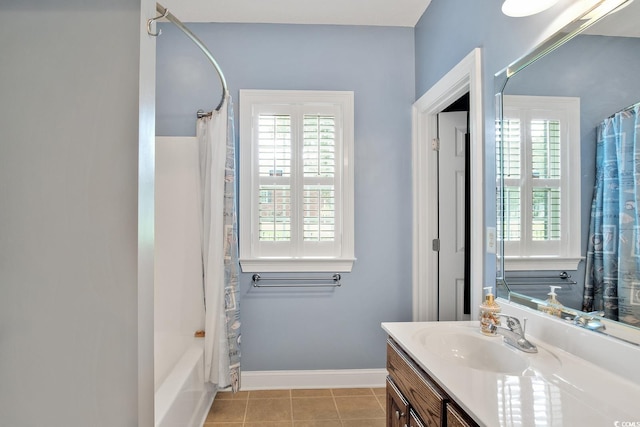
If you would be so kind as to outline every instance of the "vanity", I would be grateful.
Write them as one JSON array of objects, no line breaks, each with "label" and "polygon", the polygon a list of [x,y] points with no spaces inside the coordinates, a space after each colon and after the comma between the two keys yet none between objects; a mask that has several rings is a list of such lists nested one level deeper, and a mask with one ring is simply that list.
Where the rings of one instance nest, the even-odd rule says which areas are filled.
[{"label": "vanity", "polygon": [[[503,312],[520,319],[528,318],[526,337],[537,346],[538,353],[525,353],[505,344],[501,336],[489,337],[480,333],[479,322],[413,322],[383,323],[382,328],[388,333],[387,350],[387,426],[591,426],[640,425],[640,368],[632,372],[602,367],[602,359],[617,357],[620,362],[617,366],[637,364],[640,359],[640,346],[590,331],[580,331],[577,326],[518,305],[502,301]],[[607,351],[600,353],[596,350],[607,347]]]},{"label": "vanity", "polygon": [[390,337],[387,343],[387,369],[389,373],[386,384],[387,394],[386,414],[387,414],[387,427],[411,427],[434,426],[473,426],[477,425],[417,362],[403,350],[401,345]]}]

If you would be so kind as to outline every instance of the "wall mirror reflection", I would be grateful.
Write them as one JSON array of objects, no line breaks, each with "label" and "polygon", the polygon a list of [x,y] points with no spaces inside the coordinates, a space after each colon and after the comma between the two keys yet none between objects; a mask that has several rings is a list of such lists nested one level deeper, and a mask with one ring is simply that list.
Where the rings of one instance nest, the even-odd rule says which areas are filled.
[{"label": "wall mirror reflection", "polygon": [[584,17],[570,24],[541,46],[497,76],[498,98],[497,160],[499,182],[498,195],[498,227],[502,250],[498,270],[511,300],[548,311],[545,301],[554,293],[562,308],[554,314],[605,333],[620,326],[637,340],[640,324],[640,119],[640,1],[601,1]]}]

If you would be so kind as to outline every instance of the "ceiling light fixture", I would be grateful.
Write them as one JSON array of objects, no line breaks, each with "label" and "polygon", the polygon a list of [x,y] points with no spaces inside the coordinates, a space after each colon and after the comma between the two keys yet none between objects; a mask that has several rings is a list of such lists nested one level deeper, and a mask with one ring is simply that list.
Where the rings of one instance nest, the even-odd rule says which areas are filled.
[{"label": "ceiling light fixture", "polygon": [[553,6],[559,0],[505,0],[502,6],[502,12],[506,15],[512,17],[521,17],[533,15],[541,12]]}]

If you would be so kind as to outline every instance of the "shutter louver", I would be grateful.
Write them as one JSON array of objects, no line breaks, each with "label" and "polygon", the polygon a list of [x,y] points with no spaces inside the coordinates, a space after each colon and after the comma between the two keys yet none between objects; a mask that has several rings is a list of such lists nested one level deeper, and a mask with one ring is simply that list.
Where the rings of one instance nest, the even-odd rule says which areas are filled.
[{"label": "shutter louver", "polygon": [[304,178],[303,213],[303,241],[310,242],[333,241],[335,237],[335,186],[334,179],[336,170],[335,135],[335,118],[331,116],[314,115],[306,114],[304,118],[303,147],[303,174]]},{"label": "shutter louver", "polygon": [[560,122],[556,120],[532,120],[530,124],[531,128],[531,143],[532,191],[531,234],[532,240],[537,241],[559,240],[561,231],[561,180]]},{"label": "shutter louver", "polygon": [[291,156],[291,117],[287,115],[259,115],[258,135],[258,163],[260,180],[258,209],[259,213],[259,241],[291,241]]}]

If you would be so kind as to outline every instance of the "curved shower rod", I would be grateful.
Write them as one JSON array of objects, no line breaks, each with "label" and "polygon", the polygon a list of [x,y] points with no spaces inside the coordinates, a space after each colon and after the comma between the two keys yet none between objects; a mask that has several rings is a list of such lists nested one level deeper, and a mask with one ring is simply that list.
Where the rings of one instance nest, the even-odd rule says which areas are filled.
[{"label": "curved shower rod", "polygon": [[[158,3],[156,3],[156,11],[162,15],[155,18],[150,19],[147,24],[147,31],[150,35],[155,36],[159,35],[161,32],[151,33],[150,29],[151,23],[160,18],[165,18],[174,24],[198,46],[213,65],[220,79],[222,90],[222,96],[220,101],[215,110],[216,111],[220,110],[228,93],[228,87],[223,73],[212,54],[199,38],[194,34],[178,19],[164,7]],[[198,117],[202,116],[199,112]],[[202,115],[211,115],[209,113]]]}]

